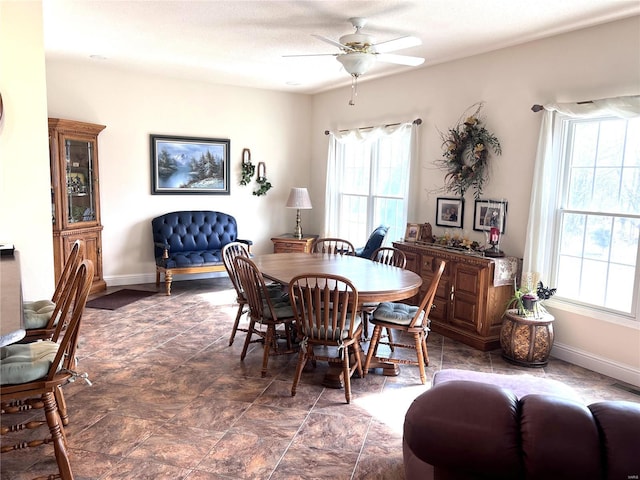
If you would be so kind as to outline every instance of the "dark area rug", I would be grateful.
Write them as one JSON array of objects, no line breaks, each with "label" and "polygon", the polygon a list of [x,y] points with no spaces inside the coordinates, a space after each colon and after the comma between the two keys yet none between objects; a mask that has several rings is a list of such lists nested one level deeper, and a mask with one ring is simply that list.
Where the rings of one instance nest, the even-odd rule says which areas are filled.
[{"label": "dark area rug", "polygon": [[145,291],[129,289],[123,289],[94,299],[87,302],[86,307],[91,308],[110,310],[114,310],[139,300],[156,294],[156,292],[150,291]]}]

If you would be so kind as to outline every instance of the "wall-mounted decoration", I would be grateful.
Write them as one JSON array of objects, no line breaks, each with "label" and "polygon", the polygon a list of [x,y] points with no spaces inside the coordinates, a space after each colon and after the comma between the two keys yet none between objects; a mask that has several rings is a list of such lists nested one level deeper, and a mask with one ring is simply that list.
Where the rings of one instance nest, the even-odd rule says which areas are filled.
[{"label": "wall-mounted decoration", "polygon": [[473,229],[477,231],[491,231],[491,228],[498,228],[500,235],[505,233],[507,202],[502,200],[475,200],[474,223]]},{"label": "wall-mounted decoration", "polygon": [[260,196],[266,195],[267,191],[272,188],[272,184],[267,180],[266,175],[266,166],[264,162],[259,162],[257,168],[257,175],[256,182],[259,186],[258,189],[253,192],[253,195]]},{"label": "wall-mounted decoration", "polygon": [[152,194],[230,194],[229,175],[229,162],[230,140],[156,135],[150,135],[151,149]]},{"label": "wall-mounted decoration", "polygon": [[420,229],[420,228],[419,224],[415,223],[407,223],[404,240],[407,242],[417,242]]},{"label": "wall-mounted decoration", "polygon": [[[483,126],[479,116],[483,103],[479,102],[465,111],[456,124],[445,133],[440,133],[442,139],[443,153],[443,158],[436,161],[445,172],[446,170],[444,190],[463,197],[467,190],[474,189],[476,200],[481,196],[484,185],[488,178],[488,162],[491,149],[497,155],[501,155],[501,146],[496,136],[490,132]],[[467,117],[467,112],[475,106],[475,112]]]},{"label": "wall-mounted decoration", "polygon": [[463,228],[464,204],[464,199],[460,198],[451,198],[437,197],[436,220],[436,225],[439,226]]},{"label": "wall-mounted decoration", "polygon": [[249,184],[252,178],[255,173],[255,166],[251,162],[251,153],[249,148],[244,148],[242,154],[242,173],[240,183],[240,185],[245,186]]}]

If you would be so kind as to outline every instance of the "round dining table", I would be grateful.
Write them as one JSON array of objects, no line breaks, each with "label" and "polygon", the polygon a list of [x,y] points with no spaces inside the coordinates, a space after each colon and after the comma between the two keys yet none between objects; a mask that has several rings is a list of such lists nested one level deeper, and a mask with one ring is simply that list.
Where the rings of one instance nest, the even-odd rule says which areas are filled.
[{"label": "round dining table", "polygon": [[[358,291],[358,300],[360,304],[404,300],[417,294],[422,283],[422,278],[414,272],[351,255],[341,255],[322,253],[295,253],[264,254],[252,257],[253,261],[265,277],[283,285],[288,285],[293,278],[299,275],[320,273],[340,275],[349,279]],[[341,389],[344,385],[342,369],[331,365],[323,381],[324,386]],[[373,365],[371,369],[382,368],[384,375],[395,376],[399,374],[399,367],[394,363],[381,363]]]},{"label": "round dining table", "polygon": [[340,275],[349,279],[354,285],[357,290],[360,303],[396,301],[409,298],[417,294],[422,283],[421,277],[415,273],[407,270],[351,255],[341,255],[321,253],[284,253],[256,255],[252,259],[264,276],[283,285],[288,285],[295,276],[303,274],[319,273]]}]

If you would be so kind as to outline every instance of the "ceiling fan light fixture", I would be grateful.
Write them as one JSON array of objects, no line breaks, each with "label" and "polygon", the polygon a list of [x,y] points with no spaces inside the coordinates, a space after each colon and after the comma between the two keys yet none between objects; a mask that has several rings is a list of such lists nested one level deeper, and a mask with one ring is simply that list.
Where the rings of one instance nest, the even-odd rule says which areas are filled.
[{"label": "ceiling fan light fixture", "polygon": [[341,63],[347,72],[351,75],[356,77],[366,73],[375,61],[375,55],[371,54],[354,52],[354,53],[343,54],[336,56],[337,60]]}]

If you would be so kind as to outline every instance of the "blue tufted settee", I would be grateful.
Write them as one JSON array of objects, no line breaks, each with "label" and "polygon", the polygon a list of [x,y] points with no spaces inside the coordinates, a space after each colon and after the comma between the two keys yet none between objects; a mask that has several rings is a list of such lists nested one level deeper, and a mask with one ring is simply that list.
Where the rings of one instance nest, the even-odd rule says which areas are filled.
[{"label": "blue tufted settee", "polygon": [[156,286],[160,286],[160,275],[164,274],[166,295],[171,295],[171,285],[174,274],[185,274],[219,272],[226,272],[220,251],[226,244],[237,241],[245,243],[250,248],[252,241],[237,239],[237,225],[234,217],[224,213],[213,211],[176,211],[156,217],[151,221],[154,245],[154,254],[156,265]]}]

